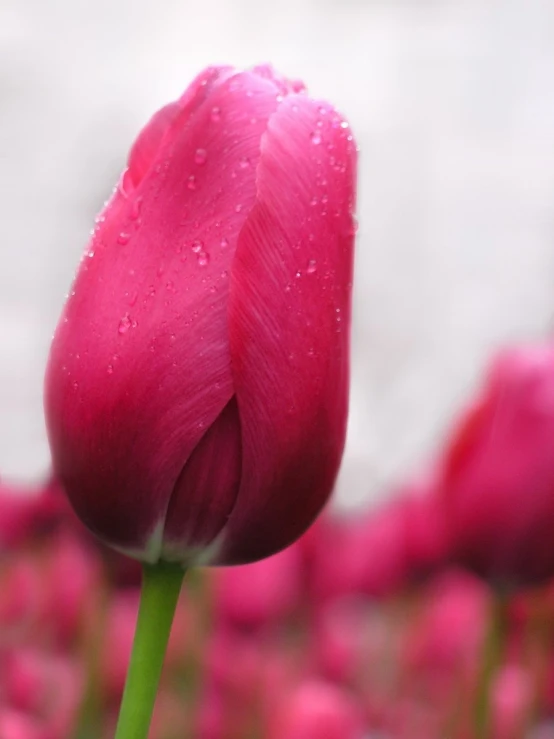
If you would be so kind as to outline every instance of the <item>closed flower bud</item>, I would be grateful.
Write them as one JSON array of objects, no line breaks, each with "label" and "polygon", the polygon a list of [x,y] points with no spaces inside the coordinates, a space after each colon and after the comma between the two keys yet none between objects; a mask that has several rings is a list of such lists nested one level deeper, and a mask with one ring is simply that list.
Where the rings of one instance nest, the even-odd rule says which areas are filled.
[{"label": "closed flower bud", "polygon": [[297,83],[288,83],[265,67],[246,72],[211,67],[199,76],[180,99],[157,112],[132,147],[125,173],[97,222],[55,334],[46,375],[45,404],[54,468],[82,522],[106,542],[145,561],[231,564],[258,560],[287,546],[305,531],[329,497],[342,455],[347,411],[356,149],[348,125],[329,104],[310,99]]},{"label": "closed flower bud", "polygon": [[554,576],[554,548],[552,541],[554,516],[554,345],[537,345],[506,350],[497,357],[490,368],[484,387],[455,430],[446,453],[440,485],[442,500],[447,516],[451,549],[456,560],[502,588],[538,584]]}]

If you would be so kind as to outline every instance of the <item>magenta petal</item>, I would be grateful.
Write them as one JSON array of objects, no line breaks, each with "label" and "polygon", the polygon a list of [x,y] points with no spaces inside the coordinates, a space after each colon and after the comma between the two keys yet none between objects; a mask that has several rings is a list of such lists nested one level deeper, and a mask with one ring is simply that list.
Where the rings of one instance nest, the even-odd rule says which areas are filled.
[{"label": "magenta petal", "polygon": [[164,141],[166,134],[170,133],[171,125],[179,118],[179,127],[182,128],[195,111],[205,100],[215,83],[223,81],[231,74],[232,68],[228,67],[210,67],[200,73],[187,89],[180,99],[165,106],[155,113],[139,134],[131,149],[128,159],[128,168],[125,174],[124,182],[126,195],[131,187],[136,188],[140,183],[154,162]]},{"label": "magenta petal", "polygon": [[187,462],[175,486],[167,512],[164,536],[163,559],[185,562],[194,558],[194,552],[211,543],[226,522],[235,502],[239,490],[241,470],[241,431],[236,400],[233,398],[205,434]]},{"label": "magenta petal", "polygon": [[193,99],[195,110],[183,109],[172,123],[132,198],[118,191],[98,221],[95,233],[84,257],[53,342],[46,379],[46,415],[55,468],[81,521],[107,542],[151,559],[159,555],[159,536],[174,485],[193,450],[233,397],[227,314],[229,275],[239,233],[256,197],[255,173],[260,156],[260,140],[277,105],[274,83],[247,73],[219,79]]},{"label": "magenta petal", "polygon": [[289,544],[307,528],[322,507],[332,489],[342,454],[346,427],[349,365],[349,334],[354,230],[353,219],[356,149],[346,123],[329,107],[300,95],[290,95],[271,118],[262,145],[262,157],[257,171],[258,199],[240,235],[233,268],[229,306],[232,369],[242,428],[243,450],[242,482],[235,508],[223,533],[222,563],[246,562],[267,556]]}]

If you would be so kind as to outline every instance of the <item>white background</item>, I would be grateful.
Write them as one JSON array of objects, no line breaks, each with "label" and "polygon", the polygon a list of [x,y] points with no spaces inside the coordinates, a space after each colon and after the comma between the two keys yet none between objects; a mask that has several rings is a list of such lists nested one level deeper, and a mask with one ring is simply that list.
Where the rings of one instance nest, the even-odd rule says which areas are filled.
[{"label": "white background", "polygon": [[216,1],[146,0],[0,0],[0,474],[10,479],[33,480],[48,470],[49,458],[42,413],[42,377],[51,334],[94,216],[113,185],[136,132],[155,109],[178,95],[205,64],[220,62],[248,65],[267,60],[288,76],[303,78],[313,94],[331,99],[350,119],[361,149],[351,424],[338,498],[349,503],[386,495],[392,483],[429,456],[454,412],[471,391],[491,350],[507,340],[529,340],[547,335],[554,315],[554,8],[552,0],[341,0]]}]

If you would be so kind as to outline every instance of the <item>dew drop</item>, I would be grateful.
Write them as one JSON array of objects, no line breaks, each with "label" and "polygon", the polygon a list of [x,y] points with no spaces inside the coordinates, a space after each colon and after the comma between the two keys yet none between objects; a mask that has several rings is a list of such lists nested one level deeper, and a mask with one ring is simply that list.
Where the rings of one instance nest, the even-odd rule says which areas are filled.
[{"label": "dew drop", "polygon": [[295,276],[297,279],[301,277],[302,274],[300,270],[298,270],[295,274]]},{"label": "dew drop", "polygon": [[307,268],[306,270],[307,274],[311,274],[315,273],[317,268],[317,264],[315,259],[310,259],[307,264]]},{"label": "dew drop", "polygon": [[246,169],[251,166],[250,165],[250,159],[247,157],[241,157],[239,161],[239,168],[242,169]]},{"label": "dew drop", "polygon": [[195,155],[194,160],[197,165],[204,165],[207,159],[207,153],[206,149],[202,148],[198,148],[195,153]]},{"label": "dew drop", "polygon": [[214,106],[211,111],[211,121],[216,122],[220,121],[221,117],[221,108],[217,106]]},{"label": "dew drop", "polygon": [[169,338],[171,343],[174,343],[176,339],[176,338],[175,334],[171,334]]},{"label": "dew drop", "polygon": [[175,293],[175,287],[174,282],[170,280],[166,283],[166,287],[167,291]]},{"label": "dew drop", "polygon": [[121,245],[125,245],[130,241],[131,235],[130,233],[122,231],[123,232],[120,232],[117,238],[117,243]]},{"label": "dew drop", "polygon": [[318,202],[318,198],[314,196],[314,198],[313,196],[310,202],[310,205],[313,207],[317,205],[319,201]]},{"label": "dew drop", "polygon": [[235,211],[236,213],[240,213],[242,210],[242,204],[237,204],[235,207]]},{"label": "dew drop", "polygon": [[107,372],[109,375],[113,374],[114,369],[112,364],[108,364],[107,368]]},{"label": "dew drop", "polygon": [[93,258],[95,253],[96,252],[92,249],[87,252],[87,257],[89,258]]},{"label": "dew drop", "polygon": [[187,186],[189,190],[195,190],[197,186],[196,179],[195,175],[191,174],[188,178],[187,182]]},{"label": "dew drop", "polygon": [[122,335],[126,333],[131,326],[131,320],[127,312],[120,320],[118,328],[118,333]]},{"label": "dew drop", "polygon": [[198,254],[198,264],[203,267],[203,266],[207,266],[210,260],[209,254],[207,252],[201,251]]},{"label": "dew drop", "polygon": [[347,129],[349,126],[348,122],[343,120],[340,124],[340,128],[345,129]]},{"label": "dew drop", "polygon": [[229,246],[229,242],[227,238],[225,237],[223,237],[220,242],[220,247],[223,249],[227,248]]},{"label": "dew drop", "polygon": [[195,240],[192,242],[191,249],[192,251],[197,254],[201,252],[203,248],[203,242],[200,240]]},{"label": "dew drop", "polygon": [[130,216],[132,220],[136,221],[139,217],[141,212],[143,199],[142,196],[138,196],[134,201],[132,205]]},{"label": "dew drop", "polygon": [[311,141],[314,145],[318,145],[322,143],[322,139],[321,135],[319,131],[316,131],[311,134]]},{"label": "dew drop", "polygon": [[225,270],[221,272],[221,277],[222,279],[226,279],[228,276],[228,271]]}]

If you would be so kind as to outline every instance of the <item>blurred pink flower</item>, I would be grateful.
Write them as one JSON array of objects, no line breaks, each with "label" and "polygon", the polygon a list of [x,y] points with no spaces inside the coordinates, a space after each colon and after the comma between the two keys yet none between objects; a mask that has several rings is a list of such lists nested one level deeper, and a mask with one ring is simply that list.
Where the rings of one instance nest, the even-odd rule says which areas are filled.
[{"label": "blurred pink flower", "polygon": [[214,616],[218,622],[249,628],[257,628],[278,623],[292,614],[299,605],[302,593],[302,566],[301,551],[293,545],[278,554],[257,563],[231,568],[220,568],[215,571],[212,579],[214,591]]},{"label": "blurred pink flower", "polygon": [[502,587],[528,585],[543,582],[554,575],[554,548],[552,535],[554,521],[554,344],[513,347],[499,353],[489,367],[482,389],[455,429],[447,446],[440,482],[441,499],[447,515],[452,548],[457,561]]},{"label": "blurred pink flower", "polygon": [[304,682],[292,690],[283,701],[279,712],[274,716],[272,724],[268,728],[267,739],[364,739],[365,733],[361,716],[361,710],[353,698],[344,690],[337,686],[318,679]]}]

